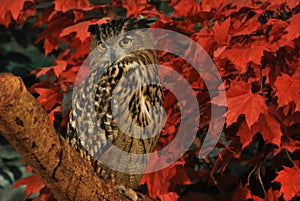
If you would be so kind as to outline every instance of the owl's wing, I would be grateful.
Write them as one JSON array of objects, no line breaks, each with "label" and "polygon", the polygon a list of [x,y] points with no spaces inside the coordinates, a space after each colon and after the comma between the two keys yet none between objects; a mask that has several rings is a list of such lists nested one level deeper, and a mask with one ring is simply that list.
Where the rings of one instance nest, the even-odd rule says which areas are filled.
[{"label": "owl's wing", "polygon": [[[73,99],[73,106],[69,122],[67,138],[72,146],[85,158],[91,161],[97,172],[104,177],[112,173],[118,176],[119,183],[128,183],[132,187],[138,184],[141,175],[135,175],[112,171],[110,168],[102,167],[99,160],[108,160],[111,164],[116,165],[116,169],[121,169],[126,172],[143,172],[144,168],[147,163],[147,158],[121,157],[119,152],[112,151],[112,145],[116,146],[118,149],[127,153],[142,154],[151,153],[155,147],[159,134],[156,130],[161,124],[155,124],[149,129],[145,129],[152,121],[157,122],[161,122],[162,116],[159,109],[153,106],[157,105],[161,107],[163,98],[161,85],[143,85],[139,76],[132,76],[135,71],[127,72],[122,64],[114,64],[104,70],[103,74],[93,70],[78,88]],[[158,119],[150,119],[155,116]]]}]

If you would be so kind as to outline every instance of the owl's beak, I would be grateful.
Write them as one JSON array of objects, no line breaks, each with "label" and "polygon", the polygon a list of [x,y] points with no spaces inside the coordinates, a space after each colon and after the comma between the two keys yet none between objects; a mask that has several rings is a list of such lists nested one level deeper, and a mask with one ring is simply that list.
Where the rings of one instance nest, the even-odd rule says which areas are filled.
[{"label": "owl's beak", "polygon": [[112,63],[115,62],[116,58],[116,54],[114,50],[111,50],[110,53],[110,58]]}]

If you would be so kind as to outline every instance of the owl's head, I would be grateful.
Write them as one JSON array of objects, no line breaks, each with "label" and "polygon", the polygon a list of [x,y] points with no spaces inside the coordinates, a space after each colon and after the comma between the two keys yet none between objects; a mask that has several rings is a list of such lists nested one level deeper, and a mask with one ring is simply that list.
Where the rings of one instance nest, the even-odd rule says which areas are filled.
[{"label": "owl's head", "polygon": [[92,40],[90,48],[92,54],[94,59],[92,66],[106,66],[111,64],[111,63],[120,61],[126,58],[128,60],[139,57],[143,50],[148,49],[148,50],[153,48],[153,44],[151,40],[151,36],[143,29],[148,27],[147,20],[142,19],[140,20],[131,18],[127,19],[114,20],[108,23],[99,25],[97,24],[90,25],[88,29],[92,36]]}]

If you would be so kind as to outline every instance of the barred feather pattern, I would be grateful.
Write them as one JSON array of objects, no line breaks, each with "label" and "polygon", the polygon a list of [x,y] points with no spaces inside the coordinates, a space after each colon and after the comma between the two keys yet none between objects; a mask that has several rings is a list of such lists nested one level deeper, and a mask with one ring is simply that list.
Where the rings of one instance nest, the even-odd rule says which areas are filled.
[{"label": "barred feather pattern", "polygon": [[[115,62],[106,64],[107,66],[99,66],[98,57],[92,57],[90,62],[92,66],[90,73],[87,77],[76,90],[73,97],[73,107],[71,111],[68,125],[66,139],[81,156],[90,162],[99,176],[107,180],[113,174],[117,184],[136,189],[143,174],[129,174],[128,172],[133,171],[142,172],[145,168],[147,161],[147,157],[142,157],[138,160],[134,157],[124,158],[120,158],[117,152],[111,151],[114,145],[124,152],[136,154],[147,154],[153,151],[159,138],[158,127],[161,127],[161,122],[163,117],[160,109],[163,103],[163,94],[161,85],[152,83],[160,83],[157,70],[157,64],[156,51],[149,49],[144,49],[131,52],[121,59]],[[121,168],[124,172],[116,171],[108,167],[100,162],[99,157],[105,161],[109,160],[112,164],[117,164],[117,169]],[[136,136],[135,127],[140,128],[145,128],[155,121],[155,125],[148,129],[144,129],[140,136]],[[98,40],[102,37],[101,33],[108,35],[107,31],[94,31],[94,37]],[[137,21],[124,20],[115,24],[120,23],[128,27],[130,23]],[[114,29],[123,31],[127,29],[120,25]],[[129,118],[135,126],[128,124]],[[129,26],[136,28],[133,24]],[[107,25],[102,25],[102,28]]]}]

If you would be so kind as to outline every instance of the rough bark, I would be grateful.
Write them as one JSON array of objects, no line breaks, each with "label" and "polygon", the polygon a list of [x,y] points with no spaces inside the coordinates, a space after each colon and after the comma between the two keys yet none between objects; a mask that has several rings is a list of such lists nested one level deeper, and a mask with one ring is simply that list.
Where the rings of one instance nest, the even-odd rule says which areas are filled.
[{"label": "rough bark", "polygon": [[86,161],[82,159],[78,153],[73,150],[55,130],[51,124],[46,113],[41,106],[32,95],[28,92],[21,79],[21,78],[6,73],[0,75],[0,131],[23,157],[29,165],[33,168],[34,172],[40,176],[45,184],[51,191],[56,199],[61,201],[70,200],[108,200],[112,201],[129,200],[119,194],[114,189],[111,184],[106,183],[95,174],[91,165]]}]

